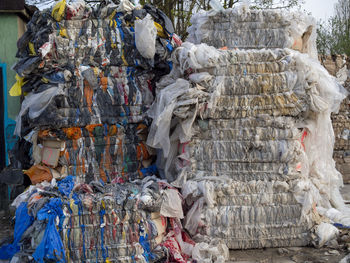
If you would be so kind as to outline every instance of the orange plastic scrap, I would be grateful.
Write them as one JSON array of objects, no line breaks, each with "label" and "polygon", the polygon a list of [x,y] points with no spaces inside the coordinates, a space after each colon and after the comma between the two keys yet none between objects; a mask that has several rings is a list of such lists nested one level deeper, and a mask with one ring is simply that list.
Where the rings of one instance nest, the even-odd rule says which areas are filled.
[{"label": "orange plastic scrap", "polygon": [[141,144],[140,142],[138,146],[137,144],[137,159],[140,160],[146,160],[150,158],[150,156],[145,145],[141,142]]},{"label": "orange plastic scrap", "polygon": [[85,166],[85,160],[82,156],[82,171],[84,175],[86,173]]},{"label": "orange plastic scrap", "polygon": [[92,111],[92,104],[93,94],[93,90],[90,86],[88,82],[89,81],[84,80],[84,94],[88,108],[89,108],[90,113],[94,113]]},{"label": "orange plastic scrap", "polygon": [[101,158],[100,167],[99,166],[100,178],[105,182],[107,182],[107,179],[106,174],[103,168],[103,158]]},{"label": "orange plastic scrap", "polygon": [[100,127],[104,125],[101,124],[92,124],[85,126],[85,129],[89,131],[89,133],[90,137],[94,137],[93,134],[93,130],[94,132],[95,127]]},{"label": "orange plastic scrap", "polygon": [[48,129],[44,130],[40,130],[38,134],[38,137],[42,139],[49,138],[55,138],[57,137],[55,133]]},{"label": "orange plastic scrap", "polygon": [[63,128],[63,130],[68,138],[72,140],[76,140],[82,137],[82,133],[80,128],[78,127],[72,127],[68,128]]},{"label": "orange plastic scrap", "polygon": [[146,129],[147,131],[147,126],[144,124],[139,124],[137,127],[137,129],[138,131],[143,130],[145,130]]},{"label": "orange plastic scrap", "polygon": [[108,78],[106,77],[102,77],[101,80],[101,85],[104,92],[108,91],[107,90],[108,84]]},{"label": "orange plastic scrap", "polygon": [[109,127],[108,134],[109,136],[113,136],[117,134],[118,130],[119,129],[115,126],[117,125],[113,125]]},{"label": "orange plastic scrap", "polygon": [[51,173],[50,168],[45,166],[39,165],[34,165],[29,169],[24,172],[24,174],[28,175],[33,185],[46,181],[50,182],[51,181],[53,177]]},{"label": "orange plastic scrap", "polygon": [[103,75],[101,71],[100,76],[100,84],[104,92],[108,91],[107,90],[108,84],[108,78],[104,76]]},{"label": "orange plastic scrap", "polygon": [[65,155],[64,153],[67,163],[68,163],[70,159],[69,156],[69,152],[67,151],[65,151]]}]

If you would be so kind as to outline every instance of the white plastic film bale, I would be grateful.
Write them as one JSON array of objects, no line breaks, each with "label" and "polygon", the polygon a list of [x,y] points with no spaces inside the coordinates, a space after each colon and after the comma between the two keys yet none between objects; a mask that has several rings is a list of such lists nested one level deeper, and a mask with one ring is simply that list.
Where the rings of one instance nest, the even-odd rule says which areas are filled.
[{"label": "white plastic film bale", "polygon": [[155,44],[156,39],[157,31],[156,27],[154,26],[154,22],[151,16],[147,15],[144,19],[135,21],[135,37],[136,47],[140,53],[144,58],[151,59],[154,57],[156,49]]}]

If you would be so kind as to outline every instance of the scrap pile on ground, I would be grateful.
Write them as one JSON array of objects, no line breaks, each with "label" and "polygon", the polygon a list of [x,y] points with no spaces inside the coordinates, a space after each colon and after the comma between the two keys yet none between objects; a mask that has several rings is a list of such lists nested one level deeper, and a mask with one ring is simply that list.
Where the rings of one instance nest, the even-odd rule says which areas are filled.
[{"label": "scrap pile on ground", "polygon": [[[186,42],[173,53],[174,68],[170,75],[164,77],[158,86],[156,101],[149,113],[153,120],[147,142],[151,146],[162,149],[165,164],[162,168],[168,180],[179,186],[188,206],[184,226],[194,237],[195,241],[206,241],[216,238],[224,240],[227,246],[232,249],[307,245],[314,241],[318,244],[324,244],[324,234],[338,232],[325,217],[336,208],[343,211],[344,203],[339,193],[339,188],[342,184],[342,178],[332,158],[334,138],[330,115],[337,110],[346,92],[313,57],[314,41],[304,43],[308,48],[293,47],[298,50],[311,53],[306,54],[282,47],[290,47],[281,36],[290,36],[289,27],[285,27],[285,22],[298,17],[299,29],[304,31],[297,32],[295,41],[306,34],[314,35],[315,27],[304,27],[311,18],[296,14],[284,16],[283,12],[250,10],[243,8],[235,10],[226,10],[219,14],[213,11],[200,13],[193,17],[189,40],[201,36],[200,40],[212,44],[222,41],[214,47]],[[265,47],[261,50],[226,50],[235,47],[230,41],[231,36],[219,38],[216,34],[228,28],[235,33],[242,31],[241,42],[252,43],[258,48]],[[278,32],[271,45],[255,31],[259,26],[271,27],[270,32]],[[336,221],[349,222],[343,217],[331,218]]]},{"label": "scrap pile on ground", "polygon": [[[315,26],[312,19],[299,13],[291,14],[273,10],[249,10],[246,6],[221,11],[200,12],[193,17],[188,41],[182,44],[173,32],[171,22],[161,11],[149,5],[137,9],[125,0],[118,4],[98,5],[94,9],[80,1],[68,5],[63,0],[49,10],[36,13],[18,44],[19,61],[14,68],[19,75],[11,94],[22,94],[24,98],[21,111],[17,119],[16,133],[22,137],[12,158],[16,171],[23,169],[33,185],[12,203],[17,208],[14,240],[0,248],[1,254],[15,262],[45,261],[66,262],[189,262],[223,262],[228,259],[228,249],[316,245],[321,246],[336,236],[338,231],[331,223],[350,225],[350,217],[339,192],[343,180],[332,159],[334,138],[330,115],[337,111],[346,92],[315,59]],[[221,32],[232,32],[227,37]]]}]

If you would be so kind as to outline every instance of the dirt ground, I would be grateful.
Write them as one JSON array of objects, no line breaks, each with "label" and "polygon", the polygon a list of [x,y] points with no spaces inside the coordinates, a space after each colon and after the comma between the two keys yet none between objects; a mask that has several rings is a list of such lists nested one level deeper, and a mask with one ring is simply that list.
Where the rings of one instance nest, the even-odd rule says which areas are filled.
[{"label": "dirt ground", "polygon": [[0,211],[0,241],[4,239],[5,238],[11,237],[13,233],[13,229],[14,227],[11,223],[12,219],[11,215],[7,214],[6,214],[2,211]]},{"label": "dirt ground", "polygon": [[340,251],[326,248],[318,249],[311,247],[294,247],[290,248],[274,248],[264,249],[242,250],[230,250],[230,262],[241,263],[305,263],[338,263],[347,255],[348,251]]},{"label": "dirt ground", "polygon": [[[350,249],[348,249],[346,244],[348,240],[346,242],[340,243],[340,246],[335,249],[333,248],[323,248],[319,249],[312,247],[306,247],[276,248],[263,249],[241,250],[230,250],[230,260],[227,262],[234,263],[350,263]],[[8,214],[0,213],[0,241],[11,236],[13,233],[12,215]],[[350,184],[341,189],[342,194],[345,200],[350,200]],[[346,234],[350,236],[350,231],[346,230]],[[0,263],[7,261],[0,261]],[[350,242],[348,247],[350,248]]]}]

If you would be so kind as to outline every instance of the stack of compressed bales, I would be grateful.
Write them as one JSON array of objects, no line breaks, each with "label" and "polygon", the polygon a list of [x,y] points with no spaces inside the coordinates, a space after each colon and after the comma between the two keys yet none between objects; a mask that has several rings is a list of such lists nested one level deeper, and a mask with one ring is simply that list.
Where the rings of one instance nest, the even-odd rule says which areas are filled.
[{"label": "stack of compressed bales", "polygon": [[[350,98],[348,95],[347,98],[343,101],[337,114],[332,114],[332,122],[335,134],[334,157],[336,164],[337,168],[343,176],[344,183],[350,183]],[[348,92],[350,92],[350,87],[349,60],[346,56],[342,55],[335,56],[321,56],[320,59],[321,62],[331,75],[335,76],[340,83],[344,85]]]},{"label": "stack of compressed bales", "polygon": [[[227,246],[233,249],[290,246],[304,246],[310,244],[313,236],[312,229],[322,213],[334,206],[341,209],[344,205],[339,193],[342,180],[332,158],[334,137],[330,117],[331,112],[336,111],[345,93],[341,86],[309,55],[281,47],[289,47],[289,27],[283,23],[293,16],[302,25],[307,25],[309,18],[299,14],[287,15],[278,11],[262,11],[242,9],[226,10],[219,14],[213,12],[197,14],[192,25],[200,29],[201,40],[214,45],[219,37],[214,35],[227,25],[233,34],[243,32],[252,38],[242,37],[238,47],[268,48],[260,50],[219,50],[223,46],[231,48],[230,36],[220,39],[219,46],[210,47],[205,44],[196,45],[186,42],[174,52],[174,68],[171,74],[163,78],[160,83],[156,101],[150,113],[153,120],[147,143],[162,150],[165,161],[164,171],[169,180],[181,187],[188,206],[184,227],[188,229],[196,241],[217,238],[225,241]],[[273,44],[268,45],[265,38],[260,38],[261,34],[256,34],[256,27],[265,26],[268,32],[278,32]],[[306,35],[305,31],[314,34],[314,28],[301,26],[300,36]],[[304,51],[311,53],[316,43],[310,42]],[[199,33],[190,31],[189,39],[194,39]],[[166,103],[169,97],[176,101],[172,104]],[[281,35],[286,36],[280,44]],[[245,46],[243,42],[255,45]],[[232,19],[222,23],[225,18]],[[266,20],[270,23],[258,23]]]},{"label": "stack of compressed bales", "polygon": [[17,118],[16,134],[33,143],[32,160],[32,170],[26,173],[31,177],[44,166],[50,171],[46,177],[62,178],[68,174],[77,176],[79,182],[88,182],[102,179],[105,183],[120,178],[124,180],[141,178],[154,160],[152,151],[144,144],[149,124],[145,117],[145,113],[153,101],[156,80],[170,71],[171,64],[168,60],[175,44],[172,24],[163,12],[148,4],[141,8],[135,8],[129,1],[122,1],[118,6],[114,4],[101,4],[94,8],[80,1],[69,4],[61,1],[51,8],[35,14],[28,25],[28,29],[18,42],[18,53],[19,61],[14,67],[18,75],[19,94],[25,94],[20,113]]},{"label": "stack of compressed bales", "polygon": [[[16,228],[13,243],[0,248],[0,259],[10,259],[18,252],[13,261],[28,262],[33,258],[39,262],[151,262],[165,256],[171,259],[174,245],[181,236],[181,227],[174,227],[183,216],[180,196],[176,190],[165,182],[150,178],[156,172],[152,150],[145,144],[149,123],[145,114],[152,103],[157,79],[169,72],[171,65],[168,59],[178,38],[174,35],[171,22],[161,11],[148,4],[141,8],[135,8],[129,1],[121,1],[119,5],[102,3],[93,8],[81,1],[68,4],[63,0],[50,9],[35,13],[18,45],[19,62],[14,66],[18,80],[11,93],[23,95],[22,107],[17,119],[16,134],[23,138],[21,142],[29,143],[30,166],[26,161],[25,174],[29,177],[33,185],[15,200],[16,212]],[[153,253],[153,249],[164,240],[159,249],[159,256]],[[172,225],[166,230],[168,218]],[[175,230],[167,235],[167,230]]]}]

